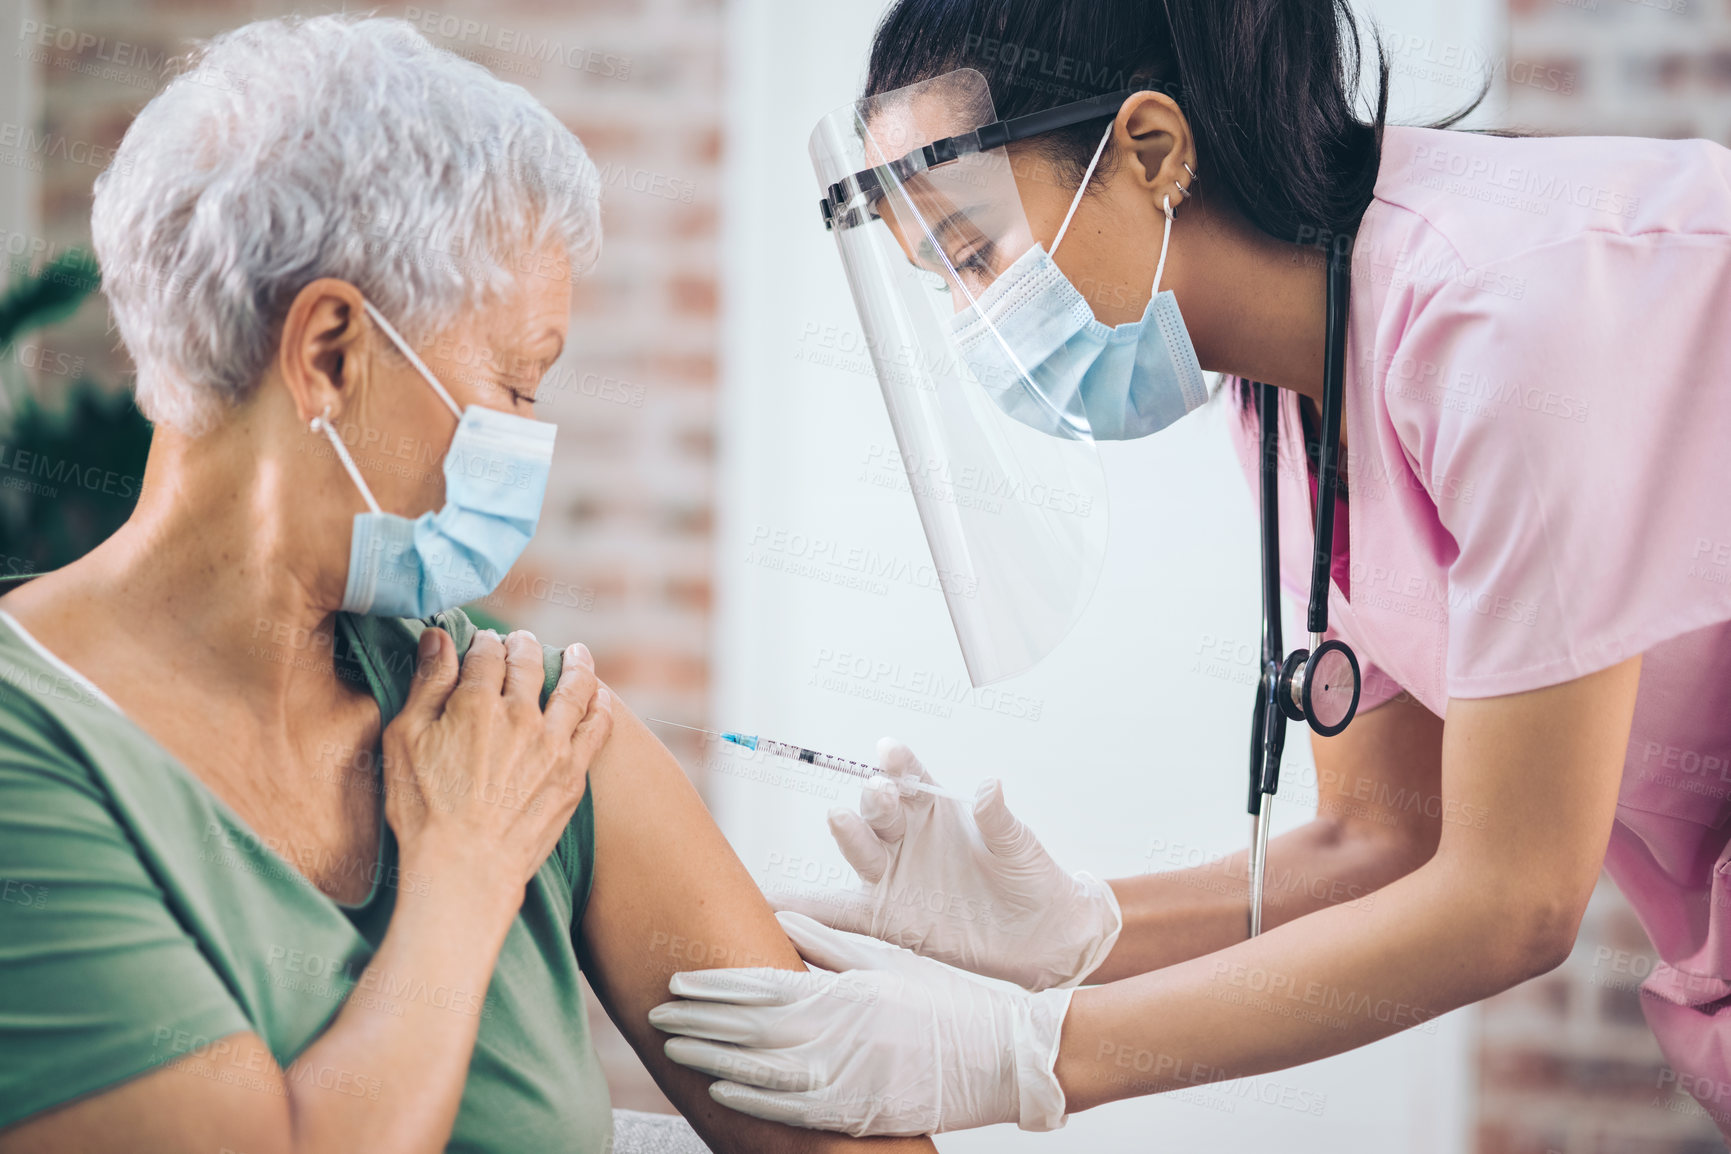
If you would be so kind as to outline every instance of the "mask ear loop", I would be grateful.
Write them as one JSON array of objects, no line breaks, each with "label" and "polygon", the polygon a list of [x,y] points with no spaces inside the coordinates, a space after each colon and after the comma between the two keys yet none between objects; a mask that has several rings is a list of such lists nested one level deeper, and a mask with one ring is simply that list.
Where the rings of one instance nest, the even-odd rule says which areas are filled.
[{"label": "mask ear loop", "polygon": [[1165,218],[1164,232],[1161,252],[1158,262],[1153,284],[1152,295],[1157,296],[1167,257],[1174,216],[1169,195],[1163,197],[1163,207]]},{"label": "mask ear loop", "polygon": [[322,415],[313,418],[310,424],[311,431],[325,433],[340,461],[361,493],[372,513],[379,514],[383,511],[372,495],[346,447],[329,420],[331,408],[327,403]]},{"label": "mask ear loop", "polygon": [[435,391],[460,422],[462,418],[462,412],[447,391],[398,332],[371,303],[363,298],[363,306],[369,315],[380,327]]},{"label": "mask ear loop", "polygon": [[1110,122],[1093,156],[1048,254],[1053,259],[1083,198],[1105,148],[1111,137],[1116,120]]},{"label": "mask ear loop", "polygon": [[[1048,254],[1049,258],[1054,259],[1087,189],[1115,126],[1115,122],[1109,123],[1093,156],[1051,247]],[[1157,296],[1168,253],[1172,226],[1175,216],[1169,196],[1163,196],[1163,207],[1165,222],[1162,246],[1153,283],[1152,295]],[[1194,180],[1195,173],[1185,164],[1186,170],[1190,172]],[[1187,196],[1189,190],[1180,190]]]}]

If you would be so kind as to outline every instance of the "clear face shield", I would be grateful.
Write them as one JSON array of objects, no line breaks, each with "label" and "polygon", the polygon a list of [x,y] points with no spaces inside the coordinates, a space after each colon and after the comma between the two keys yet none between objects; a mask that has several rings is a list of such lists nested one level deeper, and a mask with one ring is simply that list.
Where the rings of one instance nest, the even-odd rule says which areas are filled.
[{"label": "clear face shield", "polygon": [[[825,223],[835,236],[905,469],[973,685],[991,684],[1030,669],[1066,636],[1092,596],[1105,557],[1108,523],[1105,474],[1080,397],[1050,397],[1030,378],[1027,325],[1013,347],[994,324],[1020,303],[995,298],[1020,286],[1002,275],[1024,257],[1037,256],[1007,144],[1054,129],[1112,117],[1128,93],[1114,94],[1007,122],[998,121],[984,76],[969,68],[846,106],[821,120],[809,144],[821,188]],[[1043,178],[1031,165],[1022,180]]]}]

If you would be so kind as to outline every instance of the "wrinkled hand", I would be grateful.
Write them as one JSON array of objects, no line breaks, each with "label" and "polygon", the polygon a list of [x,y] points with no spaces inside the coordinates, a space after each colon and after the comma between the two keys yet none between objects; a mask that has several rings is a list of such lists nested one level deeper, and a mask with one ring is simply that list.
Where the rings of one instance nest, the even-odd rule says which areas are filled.
[{"label": "wrinkled hand", "polygon": [[387,815],[404,860],[476,882],[521,904],[523,888],[552,852],[585,792],[588,769],[611,733],[611,694],[597,680],[587,647],[576,644],[565,651],[561,675],[543,710],[539,700],[546,676],[542,648],[531,634],[518,630],[502,640],[492,631],[477,632],[459,667],[454,641],[442,630],[430,627],[422,634],[416,672],[405,705],[383,733]]},{"label": "wrinkled hand", "polygon": [[671,1060],[722,1080],[709,1086],[714,1100],[735,1110],[774,1122],[863,1136],[926,1134],[1010,1121],[1032,1131],[1063,1126],[1065,1098],[1054,1072],[1062,1024],[1073,993],[1062,989],[1035,994],[983,983],[960,972],[872,938],[833,930],[797,913],[781,913],[778,919],[804,958],[824,970],[802,973],[763,967],[676,973],[669,990],[680,999],[653,1008],[650,1025],[674,1035],[663,1048]]},{"label": "wrinkled hand", "polygon": [[1109,885],[1086,873],[1067,873],[1052,859],[1032,832],[1007,809],[999,780],[981,784],[971,810],[953,800],[900,788],[901,779],[936,784],[907,747],[887,737],[878,743],[879,764],[891,780],[874,780],[863,792],[859,814],[842,808],[830,812],[829,826],[845,857],[868,888],[844,894],[772,890],[765,893],[775,908],[802,913],[834,928],[868,935],[975,973],[1010,981],[1034,991],[1077,986],[1104,961],[1122,930],[1122,913]]}]

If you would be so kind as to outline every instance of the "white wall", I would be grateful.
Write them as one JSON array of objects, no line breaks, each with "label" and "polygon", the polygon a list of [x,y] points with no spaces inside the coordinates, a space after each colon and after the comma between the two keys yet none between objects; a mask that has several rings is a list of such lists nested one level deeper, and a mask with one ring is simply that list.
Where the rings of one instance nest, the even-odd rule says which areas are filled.
[{"label": "white wall", "polygon": [[[1111,485],[1112,548],[1098,594],[1073,635],[1036,670],[994,691],[947,692],[967,682],[940,591],[893,579],[882,590],[846,587],[853,550],[918,566],[929,558],[910,496],[863,482],[872,454],[894,444],[831,239],[821,227],[806,140],[818,118],[856,96],[879,0],[736,0],[730,12],[724,376],[714,712],[717,722],[869,760],[882,733],[909,741],[940,780],[968,791],[985,775],[1003,776],[1009,799],[1063,864],[1109,876],[1140,872],[1178,855],[1220,855],[1242,848],[1252,653],[1258,642],[1257,535],[1248,489],[1226,440],[1225,409],[1214,407],[1140,443],[1103,446]],[[1007,1127],[939,1137],[943,1151],[1071,1151],[1226,1150],[1454,1152],[1467,1149],[1469,1022],[1456,1013],[1430,1033],[1410,1032],[1364,1050],[1260,1080],[1308,1092],[1320,1117],[1206,1089],[1116,1104],[1075,1117],[1056,1135],[1026,1135]],[[823,824],[827,808],[856,801],[845,784],[722,757],[712,762],[711,803],[747,865],[764,883],[789,884],[788,873],[833,886],[851,879]],[[1493,0],[1377,3],[1384,29],[1453,43],[1488,34]],[[1297,825],[1314,796],[1307,743],[1295,729],[1283,779],[1293,797],[1277,808],[1277,831]],[[1457,104],[1465,88],[1414,84],[1408,67],[1395,94],[1412,119]]]}]

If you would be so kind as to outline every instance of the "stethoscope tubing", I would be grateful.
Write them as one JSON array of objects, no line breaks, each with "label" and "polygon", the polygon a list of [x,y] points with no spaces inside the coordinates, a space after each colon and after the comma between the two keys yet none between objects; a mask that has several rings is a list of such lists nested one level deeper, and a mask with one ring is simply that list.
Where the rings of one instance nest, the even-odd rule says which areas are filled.
[{"label": "stethoscope tubing", "polygon": [[[1252,819],[1249,852],[1249,936],[1260,935],[1268,839],[1288,716],[1278,697],[1286,689],[1281,672],[1287,661],[1282,636],[1279,575],[1278,452],[1280,401],[1277,387],[1256,381],[1253,386],[1259,414],[1260,438],[1262,646],[1261,665],[1251,736],[1248,809]],[[1328,591],[1332,574],[1334,526],[1340,433],[1343,411],[1345,350],[1350,303],[1350,258],[1352,235],[1337,237],[1329,249],[1326,277],[1324,384],[1317,506],[1307,621],[1311,654],[1321,648],[1328,625]],[[1352,704],[1339,728],[1344,728],[1356,707],[1358,691],[1355,685]],[[1355,675],[1358,663],[1347,649]]]}]

